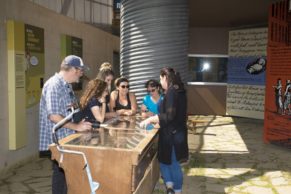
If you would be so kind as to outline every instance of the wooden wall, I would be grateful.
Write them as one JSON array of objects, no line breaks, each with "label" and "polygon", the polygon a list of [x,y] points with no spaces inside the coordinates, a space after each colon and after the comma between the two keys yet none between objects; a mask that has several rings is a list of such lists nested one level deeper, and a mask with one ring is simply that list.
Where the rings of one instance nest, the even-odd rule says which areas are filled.
[{"label": "wooden wall", "polygon": [[188,114],[191,115],[225,115],[226,113],[226,98],[227,88],[225,83],[225,85],[221,84],[217,84],[213,85],[207,84],[209,85],[187,85],[188,108]]}]

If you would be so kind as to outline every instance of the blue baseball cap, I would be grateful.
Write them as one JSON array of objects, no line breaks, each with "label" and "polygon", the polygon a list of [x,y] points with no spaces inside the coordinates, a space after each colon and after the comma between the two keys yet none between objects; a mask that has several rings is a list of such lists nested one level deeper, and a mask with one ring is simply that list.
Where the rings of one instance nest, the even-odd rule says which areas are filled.
[{"label": "blue baseball cap", "polygon": [[79,57],[75,55],[69,55],[65,57],[63,61],[63,63],[64,63],[70,66],[81,69],[84,71],[90,70],[89,69],[88,67],[84,65],[83,60]]}]

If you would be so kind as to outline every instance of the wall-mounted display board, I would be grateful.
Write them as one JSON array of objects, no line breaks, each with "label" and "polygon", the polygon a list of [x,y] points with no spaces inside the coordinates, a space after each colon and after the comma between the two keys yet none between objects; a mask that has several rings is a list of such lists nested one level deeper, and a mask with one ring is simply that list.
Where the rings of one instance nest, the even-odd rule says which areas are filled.
[{"label": "wall-mounted display board", "polygon": [[44,29],[37,27],[31,25],[25,24],[25,48],[26,70],[26,107],[28,108],[33,106],[39,103],[40,99],[41,91],[43,85],[44,71],[44,66],[45,68],[44,61],[45,61],[44,56]]},{"label": "wall-mounted display board", "polygon": [[7,23],[7,45],[8,55],[7,59],[8,79],[8,95],[9,129],[9,149],[14,150],[25,146],[27,140],[26,117],[26,109],[38,103],[40,98],[42,83],[44,75],[44,31],[43,29],[20,22],[9,20]]},{"label": "wall-mounted display board", "polygon": [[[68,55],[74,55],[78,56],[82,58],[83,56],[83,43],[82,39],[75,37],[67,35],[61,35],[61,57],[62,59],[66,57]],[[74,83],[72,84],[73,88],[73,90],[82,90],[82,82],[83,84],[82,77],[79,82],[80,83]]]},{"label": "wall-mounted display board", "polygon": [[229,54],[227,70],[227,92],[226,111],[228,115],[238,116],[261,119],[264,119],[264,107],[265,85],[265,72],[267,65],[266,53],[267,39],[267,28],[256,28],[254,29],[250,29],[230,31],[229,34],[229,49],[228,54]]},{"label": "wall-mounted display board", "polygon": [[63,58],[68,55],[73,54],[71,55],[76,55],[82,58],[83,56],[83,43],[82,39],[75,37],[67,35],[61,35],[61,57]]},{"label": "wall-mounted display board", "polygon": [[268,51],[269,67],[267,71],[266,97],[265,106],[265,140],[272,143],[279,144],[283,144],[291,148],[291,84],[291,47],[281,47],[277,48],[270,48]]},{"label": "wall-mounted display board", "polygon": [[269,21],[269,30],[268,53],[268,64],[266,80],[266,90],[265,109],[264,132],[264,138],[265,142],[268,142],[286,147],[291,149],[291,45],[290,47],[291,34],[289,30],[291,26],[291,14],[289,10],[289,0],[284,0],[273,4],[270,6]]}]

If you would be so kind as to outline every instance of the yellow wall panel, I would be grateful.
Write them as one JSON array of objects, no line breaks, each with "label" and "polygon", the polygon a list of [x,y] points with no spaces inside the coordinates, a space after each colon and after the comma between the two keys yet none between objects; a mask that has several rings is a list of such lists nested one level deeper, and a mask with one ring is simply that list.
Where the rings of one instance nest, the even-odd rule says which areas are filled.
[{"label": "yellow wall panel", "polygon": [[27,142],[26,115],[26,111],[25,104],[26,106],[25,94],[25,57],[24,34],[24,24],[21,22],[11,21],[7,21],[7,38],[8,60],[8,96],[9,118],[9,149],[14,150],[18,149],[25,146]]}]

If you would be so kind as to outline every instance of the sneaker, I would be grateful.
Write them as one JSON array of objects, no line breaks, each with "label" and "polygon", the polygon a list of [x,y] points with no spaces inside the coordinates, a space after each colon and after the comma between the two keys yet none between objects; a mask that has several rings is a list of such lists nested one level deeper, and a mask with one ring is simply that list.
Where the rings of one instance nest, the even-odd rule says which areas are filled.
[{"label": "sneaker", "polygon": [[175,194],[175,191],[171,188],[167,188],[167,194]]}]

